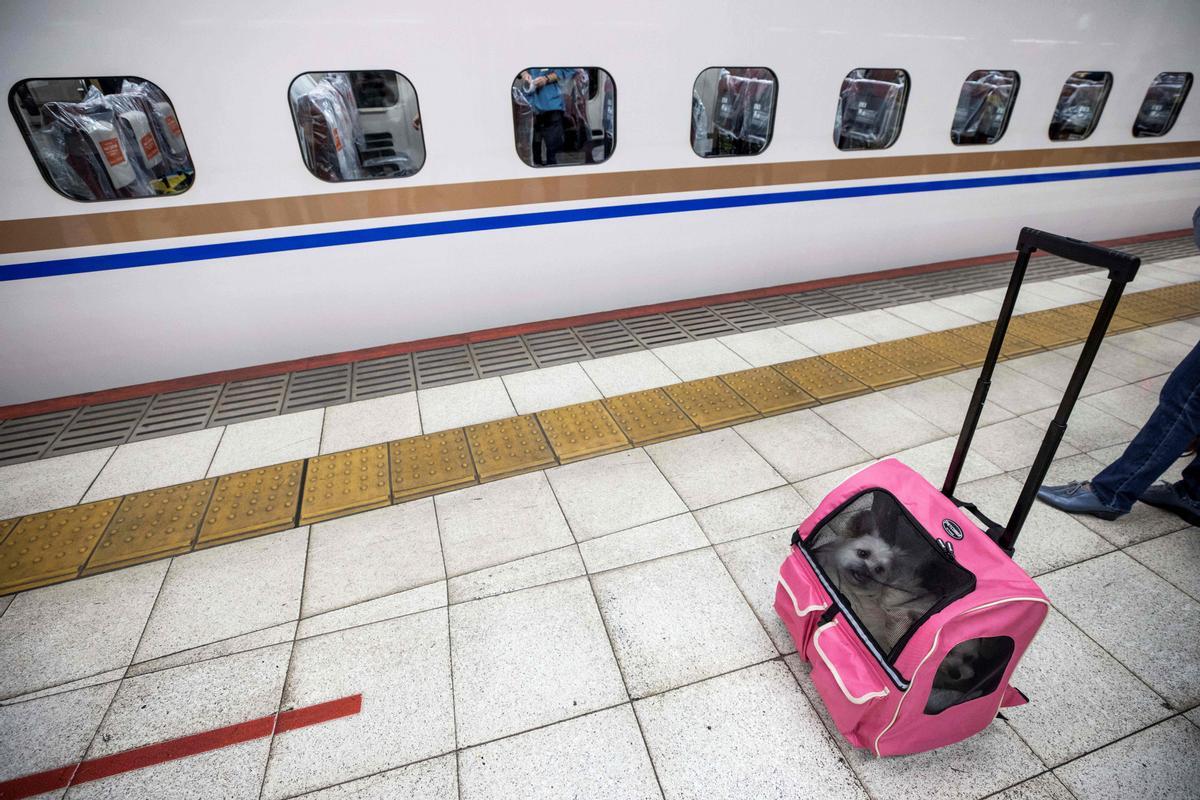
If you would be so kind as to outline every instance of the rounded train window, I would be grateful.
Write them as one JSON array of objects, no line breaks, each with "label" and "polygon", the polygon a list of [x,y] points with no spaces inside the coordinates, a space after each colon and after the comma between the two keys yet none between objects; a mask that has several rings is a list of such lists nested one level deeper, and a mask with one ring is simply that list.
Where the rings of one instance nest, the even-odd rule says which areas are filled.
[{"label": "rounded train window", "polygon": [[757,155],[766,149],[772,137],[778,85],[774,71],[764,67],[711,67],[702,71],[694,82],[692,100],[691,141],[694,152],[702,158]]},{"label": "rounded train window", "polygon": [[611,156],[615,148],[616,90],[612,77],[606,70],[596,67],[529,67],[517,74],[510,86],[516,151],[521,161],[532,167],[573,166],[602,163]]},{"label": "rounded train window", "polygon": [[1191,73],[1183,72],[1165,72],[1159,74],[1151,83],[1134,123],[1132,132],[1135,137],[1153,137],[1165,135],[1173,126],[1183,106],[1191,87],[1193,77]]},{"label": "rounded train window", "polygon": [[425,163],[425,149],[420,111],[414,86],[402,74],[390,70],[311,72],[301,74],[292,81],[288,91],[289,101],[304,163],[313,175],[325,181],[334,182],[403,177],[415,175]]},{"label": "rounded train window", "polygon": [[1086,139],[1094,130],[1099,120],[1112,84],[1112,76],[1110,72],[1080,71],[1072,74],[1064,84],[1049,127],[1049,138],[1054,141],[1072,141]]},{"label": "rounded train window", "polygon": [[19,81],[9,93],[9,104],[17,123],[46,182],[59,193],[71,199],[86,202],[151,197],[183,193],[193,184],[195,171],[177,114],[167,94],[155,84],[135,76],[33,79]]},{"label": "rounded train window", "polygon": [[894,144],[900,134],[910,83],[908,73],[902,69],[861,68],[850,71],[842,83],[837,108],[833,135],[836,146],[842,150],[885,149]]},{"label": "rounded train window", "polygon": [[1003,136],[1008,124],[1019,86],[1019,75],[1014,71],[992,70],[977,70],[968,75],[962,87],[951,128],[951,141],[957,145],[994,144]]}]

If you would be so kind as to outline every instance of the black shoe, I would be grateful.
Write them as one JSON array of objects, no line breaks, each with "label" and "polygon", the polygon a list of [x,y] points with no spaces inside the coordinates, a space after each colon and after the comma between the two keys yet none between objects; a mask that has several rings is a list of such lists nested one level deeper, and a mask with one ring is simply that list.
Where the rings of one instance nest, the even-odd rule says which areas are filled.
[{"label": "black shoe", "polygon": [[1048,505],[1068,513],[1077,514],[1087,514],[1107,520],[1114,520],[1126,513],[1111,508],[1102,503],[1092,490],[1089,482],[1073,482],[1062,486],[1042,486],[1037,493],[1037,498]]},{"label": "black shoe", "polygon": [[1150,505],[1170,511],[1194,526],[1200,526],[1200,502],[1192,499],[1178,489],[1177,485],[1164,482],[1159,482],[1148,489],[1140,496],[1140,500]]}]

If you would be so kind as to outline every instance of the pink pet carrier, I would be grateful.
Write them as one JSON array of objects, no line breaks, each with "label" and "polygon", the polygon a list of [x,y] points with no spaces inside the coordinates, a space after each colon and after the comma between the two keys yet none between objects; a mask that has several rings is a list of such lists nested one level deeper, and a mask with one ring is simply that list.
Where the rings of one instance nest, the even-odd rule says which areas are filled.
[{"label": "pink pet carrier", "polygon": [[[899,461],[888,459],[863,469],[832,491],[793,534],[791,552],[782,565],[774,606],[793,637],[800,656],[812,664],[811,678],[840,732],[852,744],[881,756],[915,753],[951,744],[981,731],[1006,707],[1027,701],[1008,681],[1045,618],[1049,603],[1035,582],[1011,560],[1014,544],[1065,431],[1067,421],[1126,284],[1137,274],[1140,258],[1025,227],[1019,236],[1017,260],[943,487],[940,491]],[[1110,284],[1056,414],[1048,430],[1007,525],[1001,526],[953,495],[978,421],[1030,256],[1036,249],[1108,270]]]}]

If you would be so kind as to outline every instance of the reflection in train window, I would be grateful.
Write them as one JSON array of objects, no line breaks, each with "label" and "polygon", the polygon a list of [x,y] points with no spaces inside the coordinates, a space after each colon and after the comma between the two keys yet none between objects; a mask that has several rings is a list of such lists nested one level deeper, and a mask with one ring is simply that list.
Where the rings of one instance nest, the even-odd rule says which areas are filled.
[{"label": "reflection in train window", "polygon": [[182,131],[168,96],[156,85],[137,77],[103,77],[99,78],[32,79],[17,82],[9,94],[9,104],[41,172],[50,186],[71,200],[92,201],[148,197],[180,193],[192,186],[194,169]]},{"label": "reflection in train window", "polygon": [[951,128],[951,140],[956,145],[993,144],[1002,137],[1010,119],[1010,114],[1019,86],[1019,77],[1015,71],[977,70],[969,75],[963,84]]},{"label": "reflection in train window", "polygon": [[1112,75],[1108,72],[1078,71],[1072,74],[1064,84],[1049,129],[1049,139],[1056,141],[1082,140],[1090,136],[1099,120],[1112,83]]},{"label": "reflection in train window", "polygon": [[513,81],[511,92],[516,151],[523,162],[532,167],[562,166],[601,163],[610,157],[615,146],[615,87],[609,72],[595,67],[531,67],[520,72]]},{"label": "reflection in train window", "polygon": [[1187,96],[1192,84],[1192,74],[1183,72],[1165,72],[1158,75],[1151,83],[1133,126],[1133,136],[1138,137],[1151,137],[1164,135],[1172,128]]},{"label": "reflection in train window", "polygon": [[340,72],[310,72],[296,76],[289,88],[289,99],[304,162],[316,177],[332,182],[411,176],[420,170],[426,158],[418,100],[412,84],[401,74],[388,70]]},{"label": "reflection in train window", "polygon": [[705,157],[756,155],[768,146],[772,134],[778,82],[773,71],[762,67],[713,67],[701,71],[694,83],[692,101],[691,141],[695,154]]},{"label": "reflection in train window", "polygon": [[834,140],[837,147],[842,150],[885,149],[895,142],[900,133],[909,87],[909,76],[904,69],[853,69],[842,82],[835,121]]}]

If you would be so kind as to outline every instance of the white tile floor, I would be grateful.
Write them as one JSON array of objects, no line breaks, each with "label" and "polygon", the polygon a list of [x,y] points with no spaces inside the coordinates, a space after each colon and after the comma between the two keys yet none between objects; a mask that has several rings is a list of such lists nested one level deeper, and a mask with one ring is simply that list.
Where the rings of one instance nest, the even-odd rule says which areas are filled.
[{"label": "white tile floor", "polygon": [[[73,787],[68,797],[164,797],[204,788],[212,796],[345,798],[658,797],[881,797],[1045,799],[1196,796],[1200,739],[1200,537],[1171,514],[1143,506],[1117,522],[1075,519],[1036,505],[1018,549],[1018,562],[1036,574],[1055,607],[1014,681],[1033,698],[965,743],[912,757],[876,759],[849,748],[832,726],[771,607],[775,578],[791,530],[832,487],[876,455],[894,451],[937,483],[945,469],[970,381],[959,376],[664,443],[0,599],[0,780],[287,709],[363,693],[361,713]],[[1169,336],[1124,337],[1104,344],[1091,391],[1051,474],[1055,479],[1085,478],[1117,455],[1148,412],[1148,403],[1188,328],[1176,325]],[[959,491],[1002,517],[1015,496],[1067,360],[1046,354],[1009,362],[978,438]],[[257,446],[295,452],[369,443],[354,435],[360,427],[382,437],[418,422],[400,405],[393,409],[316,410],[309,423],[221,440],[217,461],[254,460]],[[0,469],[0,507],[10,513],[79,501],[114,454],[108,450]],[[679,380],[651,351],[581,364],[578,369],[605,395]],[[497,380],[458,408],[417,399],[445,425],[468,408],[525,406],[515,382]],[[765,337],[731,351],[752,363],[771,358]],[[863,418],[902,415],[903,433]],[[925,317],[915,305],[895,315],[919,326]],[[1049,288],[1039,296],[1072,303],[1073,293]],[[977,296],[960,307],[980,312],[989,299]],[[573,369],[561,385],[584,386]]]}]

